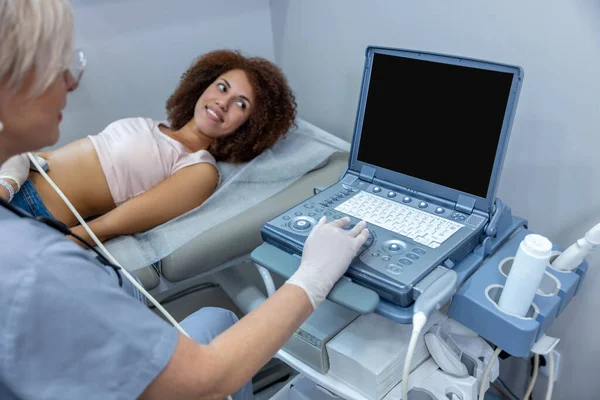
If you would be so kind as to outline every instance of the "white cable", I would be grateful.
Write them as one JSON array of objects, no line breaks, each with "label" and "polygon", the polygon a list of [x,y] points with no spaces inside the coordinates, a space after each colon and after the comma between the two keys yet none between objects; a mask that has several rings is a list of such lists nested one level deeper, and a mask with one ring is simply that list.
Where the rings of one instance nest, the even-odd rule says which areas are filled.
[{"label": "white cable", "polygon": [[552,351],[548,354],[549,363],[548,367],[549,369],[548,384],[546,396],[546,400],[551,400],[553,391],[554,381],[554,356]]},{"label": "white cable", "polygon": [[[34,155],[30,152],[28,155],[30,159],[37,169],[37,170],[46,180],[66,204],[82,226],[101,250],[104,255],[108,258],[110,262],[120,267],[122,272],[127,279],[165,316],[171,324],[181,332],[185,336],[189,338],[190,336],[162,306],[153,296],[149,294],[109,252],[102,244],[68,199],[64,194],[46,173],[37,161]],[[232,396],[227,396],[227,400],[232,400]]]},{"label": "white cable", "polygon": [[68,199],[64,194],[46,173],[37,161],[35,157],[32,153],[27,153],[30,159],[37,169],[48,182],[69,208],[73,214],[86,231],[101,250],[104,255],[114,264],[120,267],[122,271],[127,278],[159,311],[184,335],[190,337],[168,312],[129,274],[108,251],[102,244],[77,211]]},{"label": "white cable", "polygon": [[275,292],[276,290],[274,282],[271,275],[267,269],[257,264],[255,264],[259,273],[263,280],[267,293],[267,297],[271,297]]},{"label": "white cable", "polygon": [[525,394],[523,400],[528,400],[532,393],[537,379],[539,368],[539,355],[535,353],[534,358],[534,364],[532,373],[532,377],[530,381],[529,385]]},{"label": "white cable", "polygon": [[481,379],[480,388],[478,399],[480,400],[484,400],[485,392],[485,385],[488,381],[491,370],[494,363],[499,354],[502,350],[500,347],[497,347],[487,365],[483,375]]},{"label": "white cable", "polygon": [[413,317],[413,328],[406,356],[403,370],[402,383],[402,400],[408,399],[408,384],[411,364],[419,337],[422,330],[425,325],[427,320],[427,316],[421,312],[417,312]]}]

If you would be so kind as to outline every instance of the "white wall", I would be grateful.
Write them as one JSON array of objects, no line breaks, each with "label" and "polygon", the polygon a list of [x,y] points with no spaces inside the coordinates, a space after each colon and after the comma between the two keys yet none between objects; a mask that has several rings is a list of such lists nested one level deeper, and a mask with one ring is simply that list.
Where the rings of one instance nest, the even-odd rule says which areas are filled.
[{"label": "white wall", "polygon": [[165,117],[164,104],[175,88],[181,75],[191,64],[195,58],[208,51],[223,48],[238,49],[246,53],[274,60],[269,0],[228,0],[224,2],[201,0],[72,0],[75,18],[76,46],[85,49],[88,60],[88,66],[80,88],[69,97],[64,119],[62,124],[60,145],[90,134],[97,133],[114,120],[125,117],[144,116],[160,119]]},{"label": "white wall", "polygon": [[[530,228],[564,246],[569,244],[600,219],[600,5],[596,0],[540,1],[507,0],[491,2],[474,0],[438,1],[379,0],[375,1],[343,0],[271,0],[276,59],[287,74],[297,95],[300,116],[349,141],[352,135],[366,47],[370,44],[432,51],[518,64],[525,69],[525,78],[498,196],[512,207],[515,214],[529,218]],[[600,354],[600,342],[596,339],[599,328],[600,298],[600,253],[590,258],[592,266],[582,291],[550,332],[561,338],[561,374],[554,399],[597,399],[600,388],[597,364]],[[545,381],[541,380],[539,389],[545,390]]]}]

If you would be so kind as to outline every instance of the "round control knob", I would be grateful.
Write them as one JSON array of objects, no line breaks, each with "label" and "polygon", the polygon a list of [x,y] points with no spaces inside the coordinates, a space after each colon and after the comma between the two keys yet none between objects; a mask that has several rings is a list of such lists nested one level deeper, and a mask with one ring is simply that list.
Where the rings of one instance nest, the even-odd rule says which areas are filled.
[{"label": "round control knob", "polygon": [[425,208],[429,205],[425,202],[420,202],[418,206],[420,207],[418,208]]},{"label": "round control knob", "polygon": [[405,203],[410,203],[412,200],[413,199],[408,196],[405,196],[402,201]]},{"label": "round control knob", "polygon": [[373,189],[374,194],[375,193],[377,193],[381,192],[381,188],[377,186],[376,185]]},{"label": "round control knob", "polygon": [[442,214],[446,211],[441,207],[437,207],[435,211],[436,214]]},{"label": "round control knob", "polygon": [[304,231],[309,229],[312,227],[312,223],[310,221],[302,219],[295,221],[292,225],[293,228],[300,231]]},{"label": "round control knob", "polygon": [[396,193],[392,191],[388,192],[387,196],[388,198],[392,198],[396,196]]},{"label": "round control knob", "polygon": [[370,248],[374,241],[374,236],[371,231],[369,231],[369,235],[367,240],[365,244],[364,244],[362,248]]},{"label": "round control knob", "polygon": [[304,206],[305,208],[310,209],[314,208],[315,207],[311,204],[305,204]]},{"label": "round control knob", "polygon": [[287,215],[286,215],[282,217],[284,220],[290,220],[291,217]]},{"label": "round control knob", "polygon": [[393,239],[391,240],[385,241],[385,242],[381,244],[383,250],[388,253],[392,254],[396,254],[400,253],[404,251],[406,247],[406,244],[399,240]]},{"label": "round control knob", "polygon": [[297,216],[301,216],[302,214],[302,212],[299,212],[299,211],[294,214]]}]

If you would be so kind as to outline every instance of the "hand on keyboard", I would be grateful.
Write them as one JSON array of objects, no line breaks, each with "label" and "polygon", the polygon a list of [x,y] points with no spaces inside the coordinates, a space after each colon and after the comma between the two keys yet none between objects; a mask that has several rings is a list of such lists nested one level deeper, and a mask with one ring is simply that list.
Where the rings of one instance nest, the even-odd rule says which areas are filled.
[{"label": "hand on keyboard", "polygon": [[334,209],[401,235],[411,239],[415,242],[433,248],[438,247],[461,228],[462,224],[399,203],[362,191]]},{"label": "hand on keyboard", "polygon": [[362,221],[348,231],[343,229],[351,220],[347,217],[326,224],[326,217],[323,217],[313,229],[305,242],[302,260],[299,268],[296,272],[287,282],[300,287],[306,292],[314,309],[324,300],[333,286],[345,272],[358,251],[368,239],[369,233],[366,227],[366,223]]}]

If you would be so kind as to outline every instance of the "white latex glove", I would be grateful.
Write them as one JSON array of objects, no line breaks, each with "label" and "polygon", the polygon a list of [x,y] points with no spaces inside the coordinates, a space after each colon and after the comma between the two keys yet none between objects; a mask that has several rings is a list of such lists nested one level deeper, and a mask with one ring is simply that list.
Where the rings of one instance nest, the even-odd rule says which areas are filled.
[{"label": "white latex glove", "polygon": [[10,158],[0,166],[0,179],[6,180],[10,179],[17,184],[17,193],[21,187],[27,179],[29,174],[30,164],[29,158],[26,153],[21,153],[23,154],[16,155]]},{"label": "white latex glove", "polygon": [[288,279],[287,283],[293,284],[305,290],[314,309],[324,300],[334,285],[343,275],[356,255],[358,251],[367,240],[369,233],[363,220],[350,230],[341,229],[349,224],[350,219],[346,217],[326,224],[326,217],[323,217],[311,232],[305,243],[301,263],[294,275]]}]

